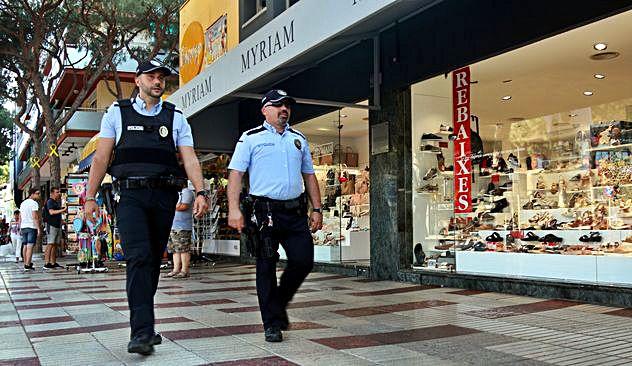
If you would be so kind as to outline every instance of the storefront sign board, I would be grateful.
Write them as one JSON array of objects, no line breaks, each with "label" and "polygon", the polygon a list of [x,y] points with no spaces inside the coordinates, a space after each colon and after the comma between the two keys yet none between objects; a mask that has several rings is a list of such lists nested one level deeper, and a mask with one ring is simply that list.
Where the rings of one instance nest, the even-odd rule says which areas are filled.
[{"label": "storefront sign board", "polygon": [[452,72],[453,90],[453,127],[455,136],[454,143],[454,213],[468,213],[472,211],[472,201],[471,197],[472,181],[471,136],[470,113],[470,71],[469,66]]}]

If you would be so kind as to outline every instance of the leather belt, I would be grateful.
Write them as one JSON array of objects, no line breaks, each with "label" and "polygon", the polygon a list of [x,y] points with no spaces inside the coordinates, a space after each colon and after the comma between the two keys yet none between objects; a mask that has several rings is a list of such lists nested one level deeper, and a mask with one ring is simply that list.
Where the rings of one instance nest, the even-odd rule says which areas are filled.
[{"label": "leather belt", "polygon": [[118,189],[138,189],[149,188],[153,189],[162,188],[174,188],[181,189],[187,186],[187,179],[178,177],[130,177],[128,178],[118,179],[113,182],[113,185]]},{"label": "leather belt", "polygon": [[288,200],[276,200],[265,197],[259,196],[250,195],[253,202],[253,206],[256,211],[265,210],[269,209],[274,211],[295,210],[303,206],[303,202],[305,198],[304,193],[302,195],[296,198]]}]

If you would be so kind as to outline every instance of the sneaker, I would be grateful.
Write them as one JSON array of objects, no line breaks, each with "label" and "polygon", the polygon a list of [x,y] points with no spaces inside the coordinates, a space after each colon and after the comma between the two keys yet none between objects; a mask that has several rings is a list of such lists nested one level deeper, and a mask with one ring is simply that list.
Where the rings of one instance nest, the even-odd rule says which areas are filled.
[{"label": "sneaker", "polygon": [[45,270],[51,269],[54,269],[55,268],[53,264],[47,263],[41,268]]},{"label": "sneaker", "polygon": [[435,168],[430,168],[426,173],[423,178],[423,180],[429,180],[435,178],[437,175],[437,169]]},{"label": "sneaker", "polygon": [[58,268],[65,268],[56,262],[53,264],[53,268],[57,269]]},{"label": "sneaker", "polygon": [[442,137],[432,133],[426,133],[422,134],[421,140],[434,140],[438,141],[442,140]]},{"label": "sneaker", "polygon": [[451,126],[447,126],[442,124],[441,123],[439,131],[442,132],[453,132],[453,128]]},{"label": "sneaker", "polygon": [[436,184],[427,184],[417,189],[417,192],[420,193],[427,193],[438,192],[438,185]]},{"label": "sneaker", "polygon": [[421,151],[427,151],[432,152],[439,153],[441,152],[441,148],[439,148],[439,147],[427,144],[421,147]]},{"label": "sneaker", "polygon": [[33,271],[34,269],[32,262],[30,265],[24,265],[24,270],[26,271],[30,270]]}]

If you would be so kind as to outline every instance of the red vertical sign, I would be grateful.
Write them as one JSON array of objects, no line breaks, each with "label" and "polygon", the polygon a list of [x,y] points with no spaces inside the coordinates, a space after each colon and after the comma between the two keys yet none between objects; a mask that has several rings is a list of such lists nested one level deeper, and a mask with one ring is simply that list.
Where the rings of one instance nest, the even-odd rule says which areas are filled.
[{"label": "red vertical sign", "polygon": [[453,125],[454,133],[456,137],[454,141],[454,213],[468,213],[472,211],[471,187],[472,175],[471,149],[470,102],[470,71],[469,66],[452,72],[453,90]]}]

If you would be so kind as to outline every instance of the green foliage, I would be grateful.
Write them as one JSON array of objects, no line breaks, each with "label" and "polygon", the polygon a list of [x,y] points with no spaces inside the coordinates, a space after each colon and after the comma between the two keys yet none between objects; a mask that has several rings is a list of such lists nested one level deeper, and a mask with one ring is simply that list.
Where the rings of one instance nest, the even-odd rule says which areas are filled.
[{"label": "green foliage", "polygon": [[4,107],[0,106],[0,164],[4,164],[9,161],[12,157],[13,124],[13,120],[10,114]]}]

